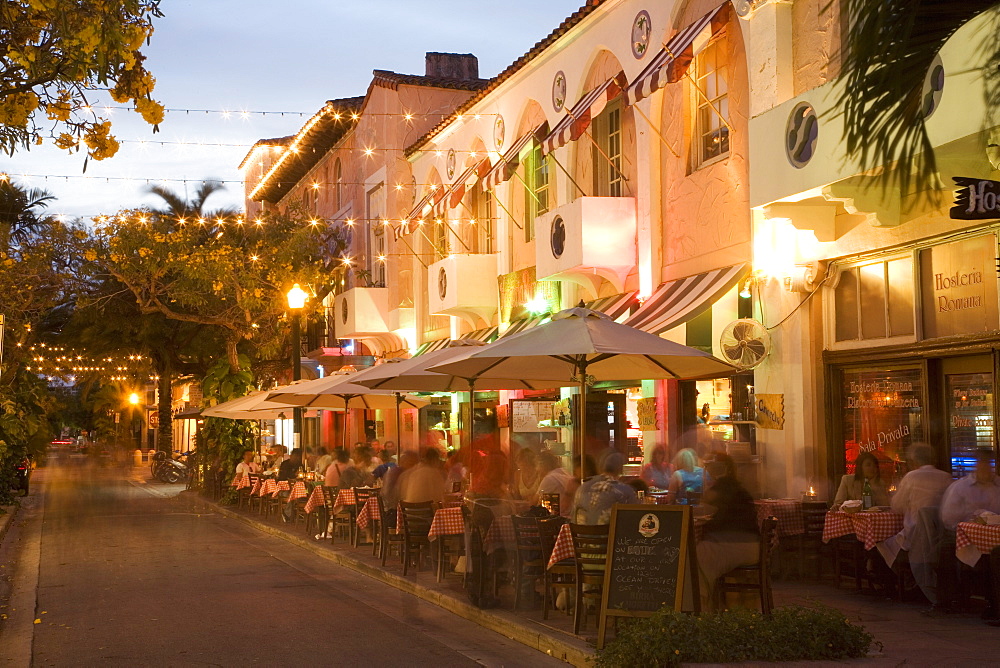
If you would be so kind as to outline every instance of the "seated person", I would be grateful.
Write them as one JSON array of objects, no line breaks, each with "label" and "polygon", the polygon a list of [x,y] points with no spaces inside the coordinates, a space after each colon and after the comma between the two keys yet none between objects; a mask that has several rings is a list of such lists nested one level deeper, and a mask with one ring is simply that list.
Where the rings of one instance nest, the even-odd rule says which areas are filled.
[{"label": "seated person", "polygon": [[[301,448],[294,448],[291,452],[289,458],[280,464],[277,479],[279,481],[286,481],[293,484],[296,479],[299,471],[303,464],[303,452]],[[286,502],[282,509],[282,520],[289,523],[294,517],[294,507],[293,502]],[[290,495],[291,489],[279,491],[278,497],[282,499],[287,499]]]},{"label": "seated person", "polygon": [[736,476],[736,467],[731,457],[721,452],[712,453],[705,467],[714,482],[704,495],[703,501],[714,508],[714,513],[704,526],[702,539],[696,545],[702,611],[713,610],[715,585],[719,577],[740,566],[750,566],[759,562],[760,535],[755,506],[750,493],[741,485]]},{"label": "seated person", "polygon": [[602,462],[603,472],[586,480],[577,491],[571,518],[576,524],[598,525],[610,523],[612,507],[616,504],[633,504],[639,502],[635,490],[619,480],[624,468],[624,456],[615,452],[607,455]]},{"label": "seated person", "polygon": [[261,470],[260,466],[254,460],[254,450],[250,449],[246,449],[243,453],[242,460],[237,464],[236,469],[235,476],[237,479],[245,475],[252,474],[259,474]]},{"label": "seated person", "polygon": [[936,458],[934,449],[926,443],[913,443],[907,450],[907,457],[911,470],[901,479],[897,491],[890,501],[893,512],[904,515],[903,528],[900,533],[884,542],[885,548],[878,544],[890,566],[894,561],[899,549],[909,551],[911,547],[910,540],[916,526],[918,514],[922,508],[940,506],[943,495],[952,481],[950,474],[935,468],[934,463]]},{"label": "seated person", "polygon": [[335,454],[334,462],[328,468],[325,477],[326,486],[344,489],[365,485],[367,481],[366,475],[356,467],[349,454],[345,449],[338,449]]},{"label": "seated person", "polygon": [[409,503],[420,503],[430,501],[441,503],[444,499],[445,489],[445,478],[440,453],[436,448],[428,447],[424,453],[419,464],[405,472],[400,478],[399,482],[400,488],[400,500]]},{"label": "seated person", "polygon": [[671,503],[697,505],[704,488],[704,470],[697,465],[698,457],[694,450],[689,448],[684,448],[678,452],[674,460],[674,466],[675,470],[670,479],[668,487],[668,498]]},{"label": "seated person", "polygon": [[[995,473],[992,448],[981,448],[976,451],[976,466],[974,472],[952,483],[945,493],[941,503],[941,520],[946,531],[953,534],[959,523],[971,520],[983,510],[1000,514],[1000,478]],[[987,561],[990,586],[986,591],[987,607],[982,616],[992,625],[1000,626],[1000,548],[993,548]],[[951,604],[949,598],[955,594],[954,582],[950,579],[939,594],[945,607]],[[952,569],[950,575],[954,578],[954,569],[958,565],[953,561],[945,562],[946,549],[942,549],[942,567],[941,578],[946,579],[945,569]],[[950,554],[955,554],[952,547]]]},{"label": "seated person", "polygon": [[843,475],[834,500],[834,508],[838,508],[846,500],[862,500],[865,480],[867,480],[872,490],[873,506],[888,506],[890,502],[888,493],[880,478],[878,459],[870,452],[861,452],[854,462],[855,473]]},{"label": "seated person", "polygon": [[658,444],[653,450],[650,461],[642,468],[641,477],[646,483],[650,487],[662,489],[668,489],[670,484],[670,479],[673,473],[673,468],[668,460],[666,447]]},{"label": "seated person", "polygon": [[532,503],[538,505],[542,494],[559,494],[559,515],[569,517],[576,488],[575,480],[561,465],[558,457],[548,450],[544,450],[538,454],[538,468],[541,479],[538,486],[536,496]]},{"label": "seated person", "polygon": [[324,475],[326,470],[333,461],[333,457],[324,446],[319,446],[317,449],[317,458],[314,464],[313,470],[319,475]]}]

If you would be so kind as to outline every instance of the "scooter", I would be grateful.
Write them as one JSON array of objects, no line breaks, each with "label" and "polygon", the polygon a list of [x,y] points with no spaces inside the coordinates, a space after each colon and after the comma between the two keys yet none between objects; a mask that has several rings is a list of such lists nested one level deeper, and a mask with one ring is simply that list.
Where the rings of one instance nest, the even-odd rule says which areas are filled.
[{"label": "scooter", "polygon": [[153,460],[151,464],[151,470],[152,476],[156,479],[166,483],[173,484],[187,477],[188,473],[188,468],[183,462],[171,458],[167,458],[166,453],[162,451],[157,451],[153,456]]}]

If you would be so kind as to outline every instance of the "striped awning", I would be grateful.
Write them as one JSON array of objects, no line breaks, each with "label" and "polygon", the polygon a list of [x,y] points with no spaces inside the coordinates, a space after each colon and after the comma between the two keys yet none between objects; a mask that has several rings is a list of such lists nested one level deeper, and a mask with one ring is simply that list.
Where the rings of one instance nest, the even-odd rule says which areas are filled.
[{"label": "striped awning", "polygon": [[700,314],[749,274],[750,270],[750,263],[743,263],[664,283],[660,285],[635,313],[625,320],[624,324],[655,334],[659,334],[679,325]]},{"label": "striped awning", "polygon": [[624,99],[626,105],[632,105],[662,88],[668,83],[676,82],[683,76],[695,56],[723,29],[729,18],[728,9],[730,3],[727,1],[698,20],[675,34],[656,55],[647,66],[625,90]]},{"label": "striped awning", "polygon": [[[488,343],[495,340],[498,329],[497,325],[477,330],[461,336],[460,339],[470,339]],[[417,356],[444,348],[449,346],[453,339],[449,338],[444,338],[422,344],[417,350],[414,356]]]},{"label": "striped awning", "polygon": [[621,316],[626,313],[635,302],[637,291],[632,291],[607,297],[600,298],[586,303],[585,307],[589,309],[602,312],[609,316],[612,320],[616,320]]},{"label": "striped awning", "polygon": [[427,192],[424,196],[411,210],[407,216],[408,220],[418,219],[423,217],[423,212],[425,208],[435,206],[443,198],[444,188],[436,187]]},{"label": "striped awning", "polygon": [[539,136],[543,135],[547,129],[547,121],[518,138],[485,175],[482,180],[483,190],[491,190],[501,183],[509,180],[520,163],[520,153],[534,140]]},{"label": "striped awning", "polygon": [[546,314],[527,317],[513,321],[508,328],[499,338],[505,338],[534,327],[551,318],[551,312]]},{"label": "striped awning", "polygon": [[439,217],[449,208],[456,207],[463,197],[468,187],[472,185],[490,170],[489,158],[484,158],[483,160],[470,166],[456,178],[454,182],[446,189],[442,195],[431,207],[430,216],[434,218]]},{"label": "striped awning", "polygon": [[582,136],[594,118],[600,114],[607,104],[621,93],[621,88],[614,77],[609,79],[583,96],[566,114],[556,125],[554,129],[542,141],[542,154],[547,154]]}]

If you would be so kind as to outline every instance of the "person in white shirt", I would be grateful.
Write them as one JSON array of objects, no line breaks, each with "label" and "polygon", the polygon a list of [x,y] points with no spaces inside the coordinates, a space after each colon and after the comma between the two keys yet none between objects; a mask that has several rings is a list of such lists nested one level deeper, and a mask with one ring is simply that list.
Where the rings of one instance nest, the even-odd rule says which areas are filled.
[{"label": "person in white shirt", "polygon": [[243,459],[236,465],[236,477],[238,478],[244,475],[251,474],[258,474],[262,471],[260,467],[254,460],[255,452],[251,449],[246,449],[243,454]]},{"label": "person in white shirt", "polygon": [[329,453],[325,447],[320,446],[317,450],[319,455],[317,459],[313,470],[317,472],[321,475],[324,475],[329,466],[333,463],[334,457]]},{"label": "person in white shirt", "polygon": [[569,517],[576,489],[578,487],[576,479],[560,465],[559,459],[548,450],[544,450],[538,454],[538,471],[542,477],[538,486],[534,502],[537,506],[542,494],[559,494],[559,512],[562,516]]},{"label": "person in white shirt", "polygon": [[945,528],[950,531],[955,531],[958,523],[972,519],[981,509],[1000,514],[1000,480],[994,472],[992,462],[993,452],[991,448],[976,450],[976,467],[974,472],[952,483],[945,493],[941,505],[941,519]]}]

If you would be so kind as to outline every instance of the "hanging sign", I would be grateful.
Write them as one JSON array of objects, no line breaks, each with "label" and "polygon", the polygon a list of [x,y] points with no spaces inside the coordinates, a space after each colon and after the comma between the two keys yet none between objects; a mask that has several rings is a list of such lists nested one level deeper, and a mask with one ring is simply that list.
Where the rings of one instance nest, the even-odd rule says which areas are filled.
[{"label": "hanging sign", "polygon": [[783,430],[784,417],[783,394],[756,394],[755,399],[756,421],[759,427],[766,429]]},{"label": "hanging sign", "polygon": [[658,421],[656,397],[638,399],[636,402],[638,421],[638,428],[643,431],[649,431],[659,429]]},{"label": "hanging sign", "polygon": [[955,204],[950,210],[950,219],[968,220],[996,219],[1000,217],[1000,182],[996,181],[966,177],[952,177],[958,187],[955,198]]}]

